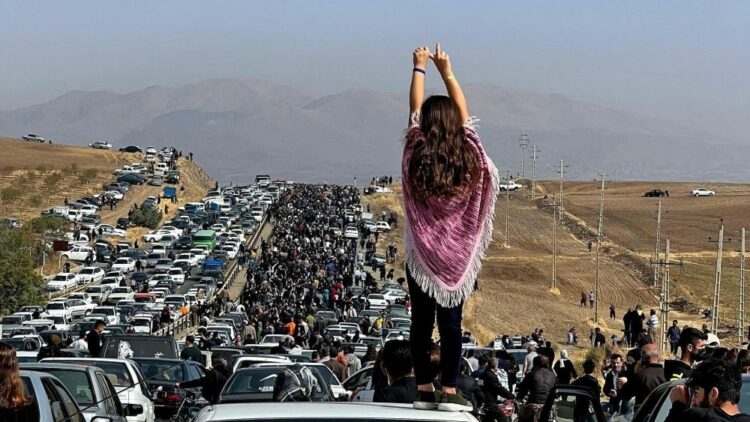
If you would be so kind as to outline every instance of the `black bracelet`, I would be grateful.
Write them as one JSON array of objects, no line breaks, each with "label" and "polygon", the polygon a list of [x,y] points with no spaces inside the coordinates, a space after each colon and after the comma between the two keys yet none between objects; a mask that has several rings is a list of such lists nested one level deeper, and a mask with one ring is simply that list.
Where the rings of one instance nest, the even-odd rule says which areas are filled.
[{"label": "black bracelet", "polygon": [[424,69],[418,67],[414,67],[413,70],[413,72],[418,72],[423,74],[424,76],[426,73]]}]

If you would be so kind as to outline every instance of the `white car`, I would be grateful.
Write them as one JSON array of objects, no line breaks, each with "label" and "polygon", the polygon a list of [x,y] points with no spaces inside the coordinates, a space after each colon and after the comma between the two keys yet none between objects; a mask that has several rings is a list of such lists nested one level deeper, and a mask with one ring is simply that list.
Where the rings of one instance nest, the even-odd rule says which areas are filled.
[{"label": "white car", "polygon": [[76,274],[68,273],[58,273],[52,280],[47,283],[47,289],[55,291],[61,291],[75,288],[78,284],[78,278]]},{"label": "white car", "polygon": [[42,143],[46,142],[45,138],[39,136],[35,134],[29,134],[21,137],[24,141],[33,142],[37,142]]},{"label": "white car", "polygon": [[[174,242],[175,244],[178,239],[178,237],[172,234],[168,234],[163,236],[159,239],[151,242],[153,246],[158,245],[164,246],[165,249],[173,247]],[[153,250],[155,248],[152,248],[152,252]]]},{"label": "white car", "polygon": [[78,279],[81,284],[85,284],[100,283],[103,278],[105,273],[103,269],[98,267],[85,267],[78,271]]},{"label": "white car", "polygon": [[167,272],[168,277],[172,280],[172,282],[179,285],[184,284],[185,280],[185,275],[181,268],[176,267],[174,268],[170,268]]},{"label": "white car", "polygon": [[221,247],[221,251],[222,250],[227,253],[227,256],[230,260],[235,258],[237,256],[239,249],[233,245],[229,244],[226,244]]},{"label": "white car", "polygon": [[110,379],[123,407],[130,405],[139,405],[143,408],[143,412],[135,416],[127,416],[128,422],[155,422],[155,407],[148,391],[148,389],[143,387],[146,383],[141,373],[137,368],[135,362],[125,359],[91,358],[71,358],[64,357],[60,358],[46,358],[41,361],[44,363],[57,363],[80,364],[97,366],[105,370],[108,379]]},{"label": "white car", "polygon": [[389,224],[385,221],[378,221],[374,224],[376,224],[376,227],[377,231],[382,232],[386,232],[391,230],[391,228]]},{"label": "white car", "polygon": [[82,215],[87,216],[95,215],[98,211],[98,207],[97,207],[93,205],[78,205],[76,209],[77,209]]},{"label": "white car", "polygon": [[403,299],[408,295],[405,291],[401,290],[389,289],[391,290],[384,291],[382,295],[390,305],[396,302],[396,300]]},{"label": "white car", "polygon": [[146,154],[150,154],[155,155],[157,152],[156,148],[153,146],[148,146],[146,149]]},{"label": "white car", "polygon": [[118,314],[114,306],[96,306],[91,312],[91,314],[98,314],[105,315],[107,320],[105,321],[108,325],[112,324],[116,324],[118,321]]},{"label": "white car", "polygon": [[126,230],[118,229],[110,225],[104,224],[100,224],[94,227],[97,232],[100,230],[102,231],[102,235],[105,236],[126,237]]},{"label": "white car", "polygon": [[85,293],[89,295],[94,303],[100,304],[106,301],[110,292],[112,288],[110,285],[94,285],[87,288]]},{"label": "white car", "polygon": [[114,190],[107,190],[109,191],[104,191],[101,196],[113,198],[118,201],[123,199],[125,195],[121,192]]},{"label": "white car", "polygon": [[93,298],[89,293],[85,292],[76,292],[78,293],[73,293],[69,295],[68,294],[68,299],[77,299],[82,300],[85,304],[90,305],[92,310],[95,306],[95,302]]},{"label": "white car", "polygon": [[187,261],[191,267],[199,264],[199,257],[195,255],[196,254],[189,252],[185,252],[187,253],[181,253],[177,256],[177,260],[182,261]]},{"label": "white car", "polygon": [[130,287],[117,287],[113,289],[108,298],[108,302],[113,303],[117,303],[122,300],[133,301],[135,298],[135,294]]},{"label": "white car", "polygon": [[160,273],[162,274],[156,274],[151,277],[148,281],[149,288],[153,288],[157,285],[159,281],[166,280],[171,280],[170,276],[169,275],[165,273]]},{"label": "white car", "polygon": [[91,306],[86,304],[83,300],[79,299],[69,299],[64,302],[70,310],[72,318],[80,318],[88,314],[96,306]]},{"label": "white car", "polygon": [[183,229],[180,229],[174,226],[168,225],[166,225],[162,227],[161,226],[160,231],[165,231],[178,237],[182,236],[184,231]]},{"label": "white car", "polygon": [[359,237],[359,233],[356,227],[350,226],[346,227],[346,228],[344,232],[344,236],[345,238],[354,239],[358,239]]},{"label": "white car", "polygon": [[153,316],[148,314],[137,314],[130,320],[130,324],[136,334],[143,334],[150,335],[153,324]]},{"label": "white car", "polygon": [[207,256],[206,252],[204,249],[200,248],[195,248],[189,250],[190,253],[195,255],[197,259],[198,264],[202,264],[205,260]]},{"label": "white car", "polygon": [[132,272],[136,269],[135,268],[136,264],[134,259],[127,257],[119,258],[112,264],[111,270],[118,271],[125,273]]},{"label": "white car", "polygon": [[109,143],[105,141],[96,141],[88,145],[90,148],[99,149],[108,149],[106,150],[112,149],[112,145]]},{"label": "white car", "polygon": [[72,319],[73,315],[73,311],[70,308],[65,300],[56,300],[47,303],[45,310],[45,314],[49,316],[63,316]]},{"label": "white car", "polygon": [[691,191],[691,195],[694,197],[705,196],[715,196],[715,191],[710,190],[703,188],[698,188]]},{"label": "white car", "polygon": [[372,310],[384,310],[387,306],[389,304],[385,297],[381,294],[370,294],[367,298],[368,308]]},{"label": "white car", "polygon": [[74,245],[67,251],[61,253],[61,258],[65,260],[84,262],[86,259],[91,252],[92,260],[96,260],[96,252],[92,248],[88,246],[78,245]]},{"label": "white car", "polygon": [[262,221],[264,213],[262,210],[252,210],[250,214],[253,219],[257,222],[258,222]]}]

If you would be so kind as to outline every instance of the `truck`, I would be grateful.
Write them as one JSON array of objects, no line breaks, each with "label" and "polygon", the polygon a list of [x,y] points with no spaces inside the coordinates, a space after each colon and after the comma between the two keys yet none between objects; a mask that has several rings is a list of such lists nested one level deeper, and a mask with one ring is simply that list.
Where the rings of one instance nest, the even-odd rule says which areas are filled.
[{"label": "truck", "polygon": [[172,198],[176,196],[177,191],[176,187],[164,187],[162,195],[162,198]]},{"label": "truck", "polygon": [[511,180],[509,180],[499,184],[499,187],[498,185],[500,191],[515,191],[523,187],[523,185],[521,185]]}]

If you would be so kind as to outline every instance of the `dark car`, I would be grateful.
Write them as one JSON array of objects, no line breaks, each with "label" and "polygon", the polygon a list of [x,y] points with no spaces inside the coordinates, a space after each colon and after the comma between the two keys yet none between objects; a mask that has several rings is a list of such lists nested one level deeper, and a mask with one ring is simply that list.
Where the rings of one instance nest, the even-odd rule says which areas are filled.
[{"label": "dark car", "polygon": [[644,197],[664,197],[666,196],[666,192],[659,189],[654,189],[650,191],[649,191],[644,194]]},{"label": "dark car", "polygon": [[111,358],[119,358],[120,349],[129,350],[134,358],[149,358],[178,359],[179,355],[176,342],[173,337],[142,335],[110,335],[104,342],[102,349],[102,357]]},{"label": "dark car", "polygon": [[141,260],[145,260],[149,253],[148,252],[144,250],[139,248],[139,249],[132,248],[124,251],[118,256],[121,257],[128,257],[134,259]]},{"label": "dark car", "polygon": [[130,222],[129,218],[123,217],[122,218],[118,218],[116,223],[116,227],[123,230],[127,230],[130,226]]},{"label": "dark car", "polygon": [[131,275],[132,280],[139,284],[146,282],[148,280],[149,276],[147,273],[143,272],[136,272]]},{"label": "dark car", "polygon": [[175,384],[194,380],[202,377],[206,374],[203,366],[196,362],[173,359],[151,358],[133,358],[148,382],[148,387],[155,396],[154,403],[157,416],[163,418],[174,415],[187,391],[198,397],[200,397],[200,387],[186,389],[176,388]]},{"label": "dark car", "polygon": [[[220,394],[219,403],[238,403],[267,402],[272,401],[273,393],[273,388],[278,374],[285,370],[285,366],[264,366],[260,367],[245,368],[237,371],[231,376]],[[316,368],[310,367],[311,372],[317,381],[315,390],[312,397],[312,401],[317,402],[325,402],[333,400],[329,385],[321,372]]]},{"label": "dark car", "polygon": [[97,261],[100,262],[110,262],[113,252],[111,248],[106,245],[99,243],[94,244],[94,249],[96,253]]},{"label": "dark car", "polygon": [[135,185],[140,185],[145,183],[146,179],[145,177],[137,173],[128,173],[118,177],[117,180],[119,182],[126,182],[132,185],[137,184]]},{"label": "dark car", "polygon": [[191,236],[181,236],[174,245],[174,248],[177,249],[184,250],[188,250],[193,248],[194,244],[193,240]]},{"label": "dark car", "polygon": [[125,146],[127,147],[120,148],[119,151],[121,152],[125,152],[134,153],[143,152],[142,148],[141,148],[138,146]]}]

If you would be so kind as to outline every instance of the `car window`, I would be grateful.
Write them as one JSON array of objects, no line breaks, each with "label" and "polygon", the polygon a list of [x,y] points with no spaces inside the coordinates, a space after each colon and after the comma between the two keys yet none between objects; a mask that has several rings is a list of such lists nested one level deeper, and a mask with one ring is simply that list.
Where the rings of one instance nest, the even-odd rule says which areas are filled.
[{"label": "car window", "polygon": [[149,361],[137,361],[146,378],[150,380],[179,382],[186,380],[185,373],[183,365],[177,365],[172,361],[168,361],[162,362],[161,361]]},{"label": "car window", "polygon": [[101,399],[107,414],[113,415],[114,414],[123,416],[124,412],[118,397],[114,389],[104,374],[98,373],[97,375],[97,379],[101,389],[103,397]]},{"label": "car window", "polygon": [[71,371],[60,369],[50,369],[43,371],[57,377],[72,395],[73,398],[80,407],[85,407],[94,403],[95,399],[94,395],[93,388],[85,371]]},{"label": "car window", "polygon": [[188,363],[188,380],[193,380],[201,378],[203,375],[199,367],[196,365]]},{"label": "car window", "polygon": [[56,391],[60,399],[62,406],[62,408],[68,421],[75,421],[82,420],[83,418],[75,401],[70,395],[63,384],[58,379],[52,379],[50,380]]},{"label": "car window", "polygon": [[356,374],[352,376],[352,378],[348,380],[343,385],[345,389],[351,391],[358,387],[365,388],[367,385],[372,374],[372,368],[360,371]]}]

